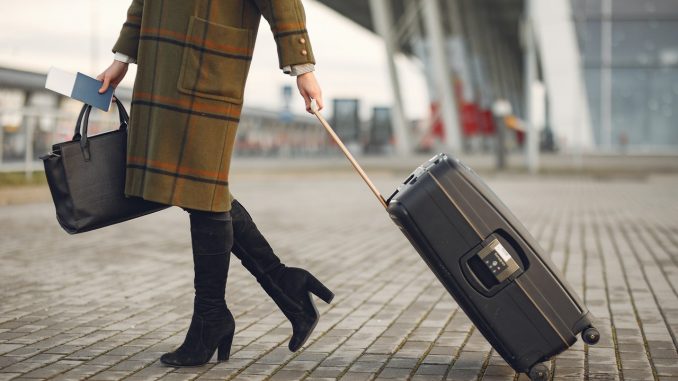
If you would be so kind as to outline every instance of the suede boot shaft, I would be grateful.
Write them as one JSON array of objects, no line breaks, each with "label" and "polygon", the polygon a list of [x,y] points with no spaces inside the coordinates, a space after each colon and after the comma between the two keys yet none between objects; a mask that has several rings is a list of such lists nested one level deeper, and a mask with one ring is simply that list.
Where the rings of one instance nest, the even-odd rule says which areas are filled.
[{"label": "suede boot shaft", "polygon": [[230,252],[233,240],[232,224],[229,212],[208,212],[183,208],[189,213],[194,269],[194,309],[190,325],[183,343],[175,351],[163,354],[160,359],[163,364],[180,367],[201,365],[207,363],[218,348],[218,361],[228,359],[235,329],[235,321],[225,302],[225,289],[229,266]]}]

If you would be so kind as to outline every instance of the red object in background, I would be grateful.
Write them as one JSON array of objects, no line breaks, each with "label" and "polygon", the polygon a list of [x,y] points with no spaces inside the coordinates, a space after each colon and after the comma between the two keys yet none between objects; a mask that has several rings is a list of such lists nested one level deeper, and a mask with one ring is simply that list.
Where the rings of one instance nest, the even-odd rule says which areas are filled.
[{"label": "red object in background", "polygon": [[464,136],[471,136],[480,133],[479,113],[477,105],[473,103],[462,102],[461,107],[460,107],[462,130]]},{"label": "red object in background", "polygon": [[[487,135],[493,134],[496,130],[492,113],[488,110],[482,110],[474,103],[464,103],[460,107],[459,111],[460,115],[462,131],[463,136],[472,136],[480,134]],[[431,135],[443,140],[445,136],[444,125],[440,111],[440,106],[438,102],[432,102],[430,106],[432,123],[431,128]]]},{"label": "red object in background", "polygon": [[444,127],[442,117],[440,114],[440,104],[437,102],[431,102],[430,106],[431,120],[433,121],[431,127],[431,135],[438,138],[443,142],[445,136]]},{"label": "red object in background", "polygon": [[[454,82],[454,91],[456,96],[461,128],[462,136],[467,137],[478,135],[492,135],[496,133],[496,125],[491,110],[484,110],[479,105],[474,102],[466,102],[463,97],[462,79],[456,78]],[[445,138],[444,124],[442,116],[439,102],[431,102],[430,109],[432,124],[427,135],[428,139],[437,138],[444,142]],[[524,138],[519,135],[517,140],[521,141]]]},{"label": "red object in background", "polygon": [[483,127],[482,125],[481,133],[485,135],[491,135],[495,133],[496,131],[496,127],[494,122],[494,118],[492,112],[489,110],[483,110],[479,113],[481,113],[481,117],[483,122]]},{"label": "red object in background", "polygon": [[525,133],[522,131],[516,131],[515,130],[517,143],[521,146],[524,144],[525,137]]},{"label": "red object in background", "polygon": [[465,137],[472,136],[479,133],[479,127],[478,108],[476,104],[472,102],[465,102],[463,91],[463,84],[461,78],[455,78],[454,85],[454,90],[457,101],[459,115],[462,135]]}]

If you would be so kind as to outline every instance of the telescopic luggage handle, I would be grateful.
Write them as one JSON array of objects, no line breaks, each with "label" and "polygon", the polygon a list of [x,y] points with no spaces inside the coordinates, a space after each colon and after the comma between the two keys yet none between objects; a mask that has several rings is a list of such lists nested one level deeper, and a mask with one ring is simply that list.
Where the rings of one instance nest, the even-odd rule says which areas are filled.
[{"label": "telescopic luggage handle", "polygon": [[311,105],[311,109],[313,113],[324,127],[332,138],[337,144],[358,173],[362,178],[370,189],[378,199],[384,208],[387,209],[387,204],[384,198],[376,187],[368,177],[361,167],[330,125],[318,111],[316,100],[312,100]]}]

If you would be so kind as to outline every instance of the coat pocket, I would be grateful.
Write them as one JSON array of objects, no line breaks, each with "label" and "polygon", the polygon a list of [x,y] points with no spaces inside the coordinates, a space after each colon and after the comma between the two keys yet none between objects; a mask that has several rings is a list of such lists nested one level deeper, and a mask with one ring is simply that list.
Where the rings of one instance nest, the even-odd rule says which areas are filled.
[{"label": "coat pocket", "polygon": [[182,61],[177,86],[178,90],[182,93],[239,104],[243,103],[243,97],[245,82],[251,61],[252,51],[251,47],[252,31],[211,22],[193,15],[190,20],[184,48]]}]

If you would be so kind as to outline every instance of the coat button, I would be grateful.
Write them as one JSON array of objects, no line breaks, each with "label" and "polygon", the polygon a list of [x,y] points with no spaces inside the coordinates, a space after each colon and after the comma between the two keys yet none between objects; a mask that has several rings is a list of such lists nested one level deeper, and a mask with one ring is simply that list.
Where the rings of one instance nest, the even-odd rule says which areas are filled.
[{"label": "coat button", "polygon": [[302,55],[306,56],[307,54],[307,50],[302,50],[301,53]]},{"label": "coat button", "polygon": [[304,44],[306,43],[306,41],[303,37],[299,39],[299,43]]}]

